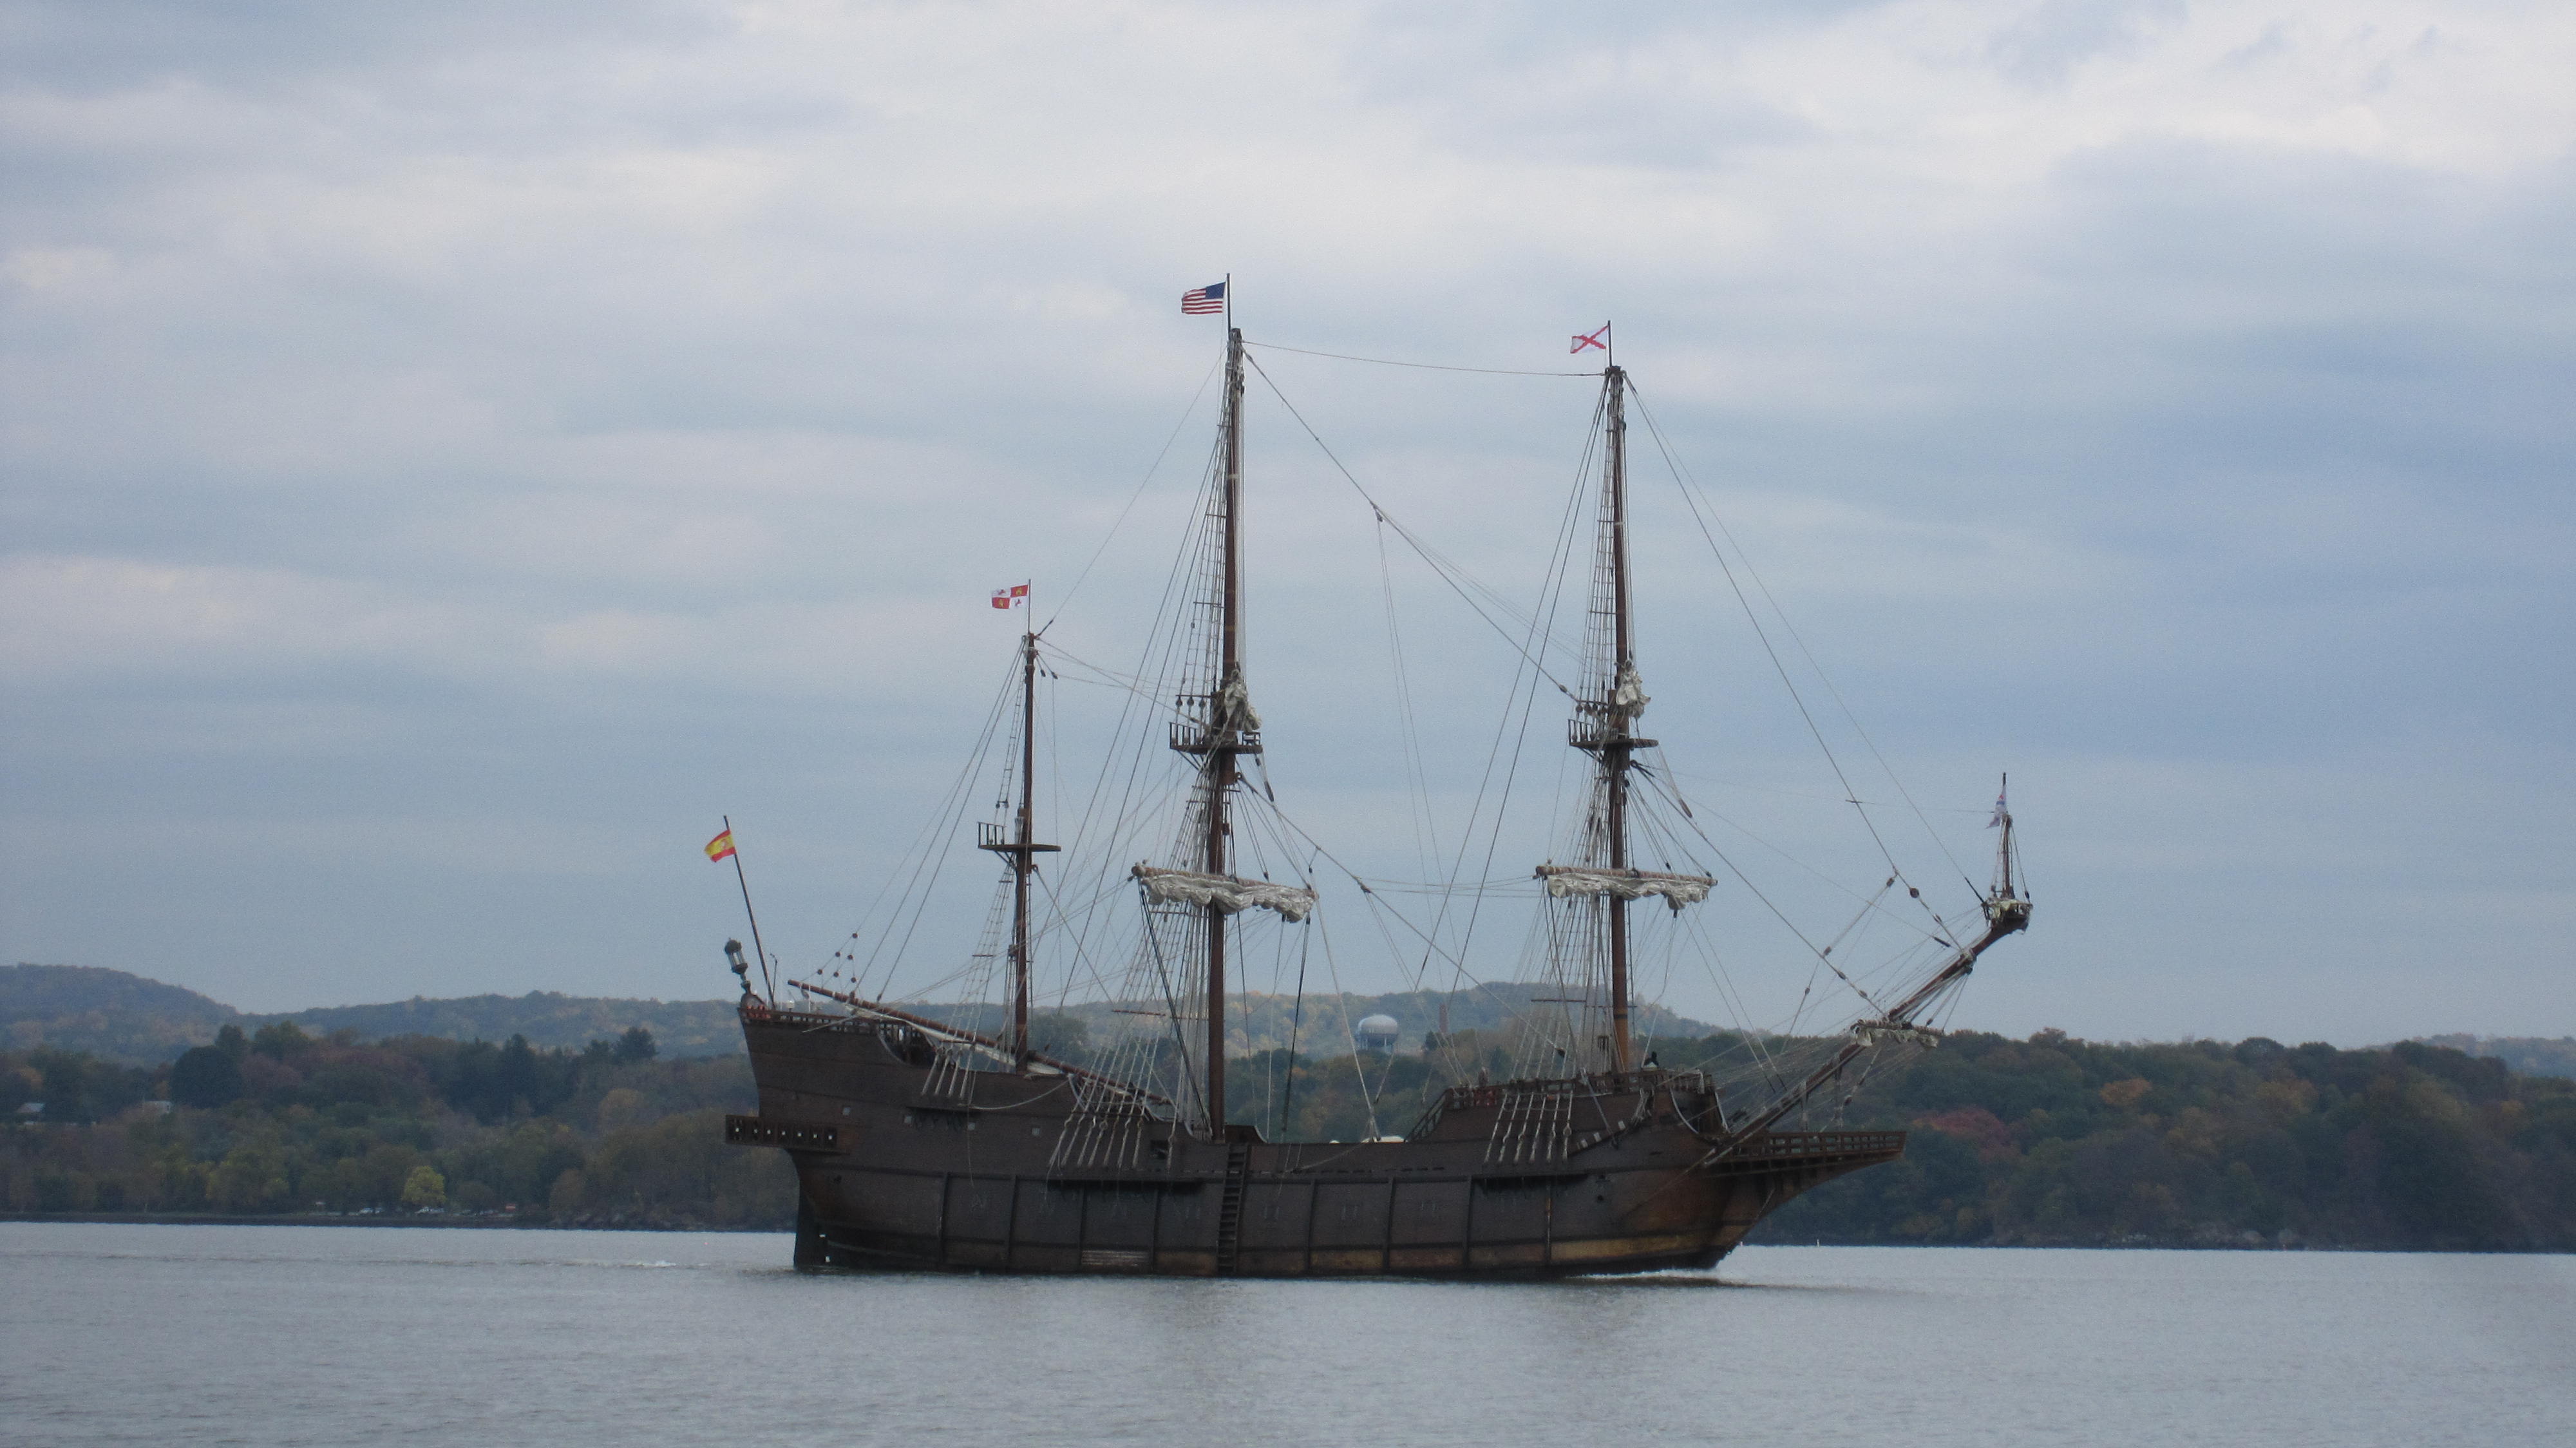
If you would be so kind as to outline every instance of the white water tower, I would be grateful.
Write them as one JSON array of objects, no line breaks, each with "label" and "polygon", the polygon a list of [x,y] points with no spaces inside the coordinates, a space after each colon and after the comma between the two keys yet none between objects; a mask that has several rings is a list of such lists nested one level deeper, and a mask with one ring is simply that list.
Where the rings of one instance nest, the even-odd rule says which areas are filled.
[{"label": "white water tower", "polygon": [[1359,1049],[1392,1053],[1401,1034],[1401,1027],[1394,1017],[1382,1014],[1364,1017],[1353,1027]]}]

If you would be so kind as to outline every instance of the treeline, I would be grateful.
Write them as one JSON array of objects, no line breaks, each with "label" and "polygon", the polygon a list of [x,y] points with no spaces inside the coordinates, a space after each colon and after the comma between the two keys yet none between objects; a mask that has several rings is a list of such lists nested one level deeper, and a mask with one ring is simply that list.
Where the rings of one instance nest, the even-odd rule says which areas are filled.
[{"label": "treeline", "polygon": [[[1909,1129],[1907,1156],[1826,1185],[1792,1202],[1757,1229],[1754,1241],[2006,1245],[2224,1245],[2476,1250],[2576,1250],[2576,1080],[2516,1075],[2501,1062],[2415,1042],[2365,1052],[2269,1041],[2105,1046],[2047,1031],[2023,1041],[1965,1032],[1878,1070],[1847,1103],[1841,1125]],[[0,1116],[31,1122],[0,1134],[0,1211],[32,1212],[505,1214],[525,1223],[784,1228],[794,1217],[794,1179],[782,1153],[722,1145],[721,1115],[752,1108],[746,1059],[661,1060],[646,1030],[559,1049],[411,1036],[366,1043],[276,1023],[246,1037],[237,1028],[159,1068],[130,1067],[53,1049],[0,1054]],[[1315,1059],[1273,1050],[1232,1060],[1233,1116],[1280,1138],[1352,1140],[1407,1131],[1461,1060],[1504,1078],[1514,1053],[1466,1035],[1435,1063],[1417,1050]],[[1644,1047],[1675,1068],[1735,1050],[1739,1041],[1656,1039]],[[1042,1019],[1049,1046],[1082,1054],[1079,1023]]]},{"label": "treeline", "polygon": [[2318,1042],[2290,1048],[2271,1040],[2104,1046],[2050,1031],[2022,1041],[1966,1032],[1866,1084],[1848,1108],[1847,1125],[1910,1128],[1906,1158],[1828,1184],[1792,1202],[1758,1228],[1752,1240],[2007,1245],[2303,1245],[2349,1249],[2576,1250],[2576,1080],[2513,1074],[2503,1062],[2418,1043],[2351,1052]]},{"label": "treeline", "polygon": [[131,1067],[52,1048],[0,1054],[0,1113],[24,1123],[0,1141],[0,1211],[176,1214],[423,1213],[506,1216],[522,1222],[603,1226],[776,1227],[793,1221],[794,1177],[779,1153],[723,1146],[721,1117],[754,1101],[747,1062],[742,1056],[665,1061],[643,1027],[575,1049],[405,1036],[364,1044],[346,1032],[320,1038],[280,1021],[247,1036],[236,1026],[160,1068]]},{"label": "treeline", "polygon": [[[1753,1241],[1989,1245],[2303,1246],[2427,1250],[2576,1250],[2576,1080],[2514,1074],[2503,1061],[2416,1042],[2365,1051],[2270,1041],[2107,1046],[2048,1031],[2023,1041],[1967,1032],[1947,1037],[1938,1049],[1896,1059],[1861,1083],[1838,1124],[1910,1130],[1905,1158],[1827,1184],[1793,1201],[1757,1229]],[[1506,1077],[1513,1053],[1461,1036],[1446,1069],[1419,1051],[1312,1060],[1265,1052],[1230,1062],[1234,1119],[1297,1138],[1352,1140],[1407,1131],[1461,1060]],[[1741,1053],[1735,1036],[1657,1040],[1640,1044],[1672,1067]]]}]

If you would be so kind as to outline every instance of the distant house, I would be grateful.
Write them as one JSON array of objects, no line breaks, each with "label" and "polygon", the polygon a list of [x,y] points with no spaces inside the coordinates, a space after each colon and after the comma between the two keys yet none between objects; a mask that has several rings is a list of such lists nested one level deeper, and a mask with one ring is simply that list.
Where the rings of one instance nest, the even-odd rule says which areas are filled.
[{"label": "distant house", "polygon": [[28,1102],[19,1106],[16,1111],[16,1116],[23,1120],[33,1120],[42,1118],[44,1107],[44,1102]]}]

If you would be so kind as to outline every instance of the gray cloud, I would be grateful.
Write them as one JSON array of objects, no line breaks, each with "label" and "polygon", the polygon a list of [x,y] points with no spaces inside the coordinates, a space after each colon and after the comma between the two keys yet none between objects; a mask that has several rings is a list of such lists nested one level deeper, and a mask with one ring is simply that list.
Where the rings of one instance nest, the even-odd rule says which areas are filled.
[{"label": "gray cloud", "polygon": [[[1970,868],[1993,769],[2013,766],[2044,894],[2040,931],[1986,972],[1963,1017],[2004,1029],[2376,1039],[2430,1029],[2565,1032],[2566,871],[2569,548],[2570,167],[2564,41],[2540,13],[2204,7],[1662,7],[1598,25],[1531,8],[883,6],[19,6],[0,78],[7,556],[0,563],[11,882],[0,941],[16,957],[127,966],[258,1008],[486,988],[715,994],[725,906],[692,849],[733,812],[795,950],[826,950],[945,782],[1007,646],[976,600],[995,581],[1078,572],[1202,384],[1216,339],[1172,294],[1232,269],[1256,339],[1373,355],[1552,368],[1570,330],[1613,315],[1650,409]],[[1257,390],[1259,674],[1284,790],[1373,869],[1409,870],[1375,534],[1348,489]],[[1524,588],[1545,553],[1591,400],[1581,382],[1434,377],[1265,353],[1264,364],[1372,490],[1491,582]],[[1835,868],[1875,869],[1664,481],[1641,473],[1658,723],[1707,806]],[[1453,825],[1509,656],[1403,565],[1393,586]],[[1205,399],[1062,627],[1077,654],[1125,666],[1205,448]],[[1069,731],[1096,727],[1099,705],[1068,684]]]}]

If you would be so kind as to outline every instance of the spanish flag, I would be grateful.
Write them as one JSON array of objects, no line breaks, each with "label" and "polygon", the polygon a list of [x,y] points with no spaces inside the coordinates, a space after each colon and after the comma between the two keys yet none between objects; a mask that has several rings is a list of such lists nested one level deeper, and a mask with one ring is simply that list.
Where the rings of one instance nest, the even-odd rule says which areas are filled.
[{"label": "spanish flag", "polygon": [[728,829],[706,843],[705,852],[711,862],[719,862],[727,858],[734,856],[736,852],[732,832]]}]

